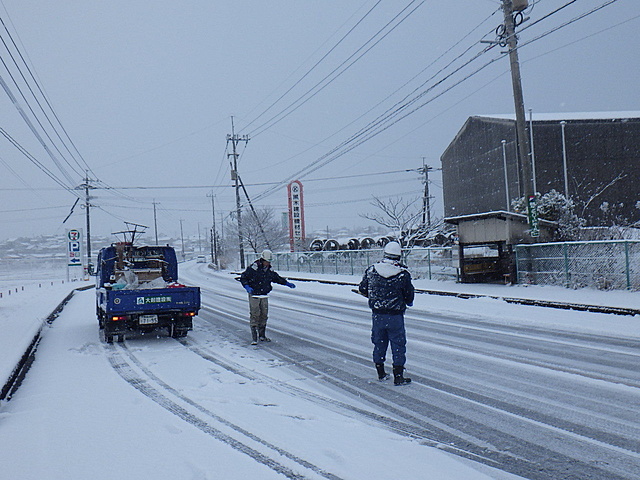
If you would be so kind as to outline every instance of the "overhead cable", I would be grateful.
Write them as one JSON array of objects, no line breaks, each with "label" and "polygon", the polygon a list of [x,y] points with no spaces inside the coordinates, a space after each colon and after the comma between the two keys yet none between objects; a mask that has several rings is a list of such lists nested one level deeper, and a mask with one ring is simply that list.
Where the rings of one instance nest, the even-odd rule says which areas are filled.
[{"label": "overhead cable", "polygon": [[[48,98],[41,87],[32,70],[14,39],[10,31],[3,20],[0,16],[0,21],[14,48],[18,54],[29,75],[53,116],[57,122],[57,124],[64,134],[66,139],[65,141],[60,134],[57,128],[53,123],[39,101],[29,82],[25,76],[20,66],[11,52],[3,38],[2,41],[7,51],[11,57],[23,80],[49,123],[60,141],[80,169],[81,170],[90,170],[89,166],[80,153],[64,127]],[[75,153],[73,153],[67,144],[67,142],[71,144]],[[82,163],[76,158],[76,154],[81,159]]]},{"label": "overhead cable", "polygon": [[244,129],[247,129],[272,108],[307,77],[318,66],[353,32],[373,11],[381,2],[383,0],[378,0],[340,39],[309,69],[288,89],[270,105],[261,113],[245,126]]},{"label": "overhead cable", "polygon": [[[288,106],[249,133],[253,137],[257,136],[278,123],[302,106],[339,77],[352,66],[377,45],[401,24],[421,6],[427,1],[423,0],[371,45],[366,49],[364,48],[380,35],[408,9],[408,8],[418,0],[413,0],[380,29],[344,61],[306,92]],[[349,65],[345,65],[350,61]],[[358,55],[364,49],[364,51]]]},{"label": "overhead cable", "polygon": [[[307,175],[324,166],[378,135],[408,116],[427,105],[475,75],[497,61],[508,55],[507,51],[487,62],[446,89],[410,110],[406,110],[466,66],[493,48],[495,44],[488,47],[461,66],[403,104],[394,109],[390,109],[384,114],[328,152],[294,174],[281,181],[279,186],[272,187],[257,196],[256,200],[264,198],[294,178],[299,178],[303,175]],[[610,0],[601,5],[520,45],[522,47],[534,42],[611,4],[619,0]]]}]

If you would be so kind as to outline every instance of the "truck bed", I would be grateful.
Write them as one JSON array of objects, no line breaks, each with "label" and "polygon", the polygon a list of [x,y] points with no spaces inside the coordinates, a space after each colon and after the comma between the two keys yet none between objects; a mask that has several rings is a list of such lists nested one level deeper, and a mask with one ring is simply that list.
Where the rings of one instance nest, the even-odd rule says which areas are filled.
[{"label": "truck bed", "polygon": [[114,290],[102,288],[98,289],[98,305],[107,315],[145,313],[159,313],[171,311],[181,311],[192,310],[197,312],[200,307],[200,287],[184,287],[125,290]]}]

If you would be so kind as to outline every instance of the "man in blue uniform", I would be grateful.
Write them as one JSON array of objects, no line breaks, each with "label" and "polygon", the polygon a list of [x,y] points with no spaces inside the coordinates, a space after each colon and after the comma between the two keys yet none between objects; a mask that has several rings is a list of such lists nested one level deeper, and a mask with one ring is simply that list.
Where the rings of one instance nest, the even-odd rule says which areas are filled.
[{"label": "man in blue uniform", "polygon": [[258,341],[269,342],[270,340],[266,335],[266,327],[268,315],[268,294],[272,289],[271,282],[287,286],[295,289],[295,285],[279,275],[271,268],[272,252],[269,250],[264,250],[260,258],[251,264],[241,275],[240,280],[243,286],[248,293],[249,297],[250,317],[250,325],[252,336],[252,345],[257,345]]},{"label": "man in blue uniform", "polygon": [[404,385],[410,383],[412,379],[404,377],[403,373],[406,360],[406,335],[404,321],[404,313],[407,306],[412,306],[414,298],[414,288],[411,281],[411,276],[406,267],[400,263],[401,255],[401,245],[396,242],[389,242],[384,249],[383,259],[367,269],[359,286],[360,293],[367,297],[369,305],[372,311],[372,326],[373,360],[377,370],[379,381],[388,378],[384,365],[387,350],[390,343],[392,352],[394,385]]}]

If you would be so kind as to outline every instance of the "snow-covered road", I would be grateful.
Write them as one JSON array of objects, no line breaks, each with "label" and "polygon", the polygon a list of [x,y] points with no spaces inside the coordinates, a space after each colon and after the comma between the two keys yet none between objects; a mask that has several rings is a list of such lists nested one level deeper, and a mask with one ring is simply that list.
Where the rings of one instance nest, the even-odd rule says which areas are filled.
[{"label": "snow-covered road", "polygon": [[350,287],[298,282],[295,291],[276,286],[270,300],[269,333],[274,342],[250,347],[246,294],[231,274],[211,272],[205,265],[192,263],[182,266],[181,281],[202,287],[203,306],[192,333],[180,341],[163,336],[131,336],[122,344],[106,345],[99,340],[92,290],[77,293],[59,317],[45,332],[28,378],[10,402],[0,404],[0,470],[6,478],[27,479],[163,479],[320,478],[363,480],[397,478],[449,480],[514,479],[640,479],[640,348],[639,319],[514,305],[490,299],[466,300],[420,294],[407,316],[408,344],[408,374],[415,381],[405,388],[377,381],[371,361],[370,314],[364,299],[350,292]]},{"label": "snow-covered road", "polygon": [[[370,358],[370,314],[365,300],[351,293],[349,287],[300,284],[298,290],[278,289],[272,293],[270,323],[275,342],[267,347],[270,354],[382,412],[380,423],[445,449],[529,478],[640,478],[640,423],[638,419],[640,400],[640,340],[602,334],[557,330],[518,323],[519,316],[559,314],[540,307],[518,307],[491,300],[435,299],[431,296],[419,296],[407,315],[409,374],[415,381],[410,388],[398,388],[376,382]],[[237,342],[247,341],[246,300],[235,295],[233,281],[224,275],[202,290],[207,307],[200,317],[220,333],[238,335]],[[595,314],[580,312],[561,313],[577,322]],[[221,291],[218,281],[227,281],[228,287]],[[469,311],[469,302],[475,303],[476,312]]]}]

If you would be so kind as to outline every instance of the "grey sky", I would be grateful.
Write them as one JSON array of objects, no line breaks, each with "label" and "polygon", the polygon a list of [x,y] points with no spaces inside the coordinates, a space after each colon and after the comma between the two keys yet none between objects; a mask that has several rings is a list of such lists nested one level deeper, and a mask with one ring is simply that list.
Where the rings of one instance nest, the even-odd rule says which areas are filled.
[{"label": "grey sky", "polygon": [[[192,234],[211,225],[211,203],[207,195],[213,190],[218,211],[226,214],[235,207],[225,147],[233,115],[237,133],[251,135],[246,148],[242,145],[239,172],[257,206],[272,206],[278,212],[286,210],[285,186],[264,197],[263,192],[321,158],[415,90],[411,96],[427,91],[414,106],[427,105],[314,172],[300,177],[305,189],[307,231],[369,225],[359,214],[372,211],[370,196],[402,195],[417,199],[423,188],[418,173],[403,171],[420,167],[424,156],[428,165],[439,168],[439,157],[469,115],[514,112],[507,58],[499,59],[457,86],[452,86],[504,51],[498,46],[434,88],[434,84],[488,45],[476,42],[496,39],[492,32],[503,21],[498,0],[352,1],[339,0],[197,1],[184,3],[165,1],[62,2],[2,0],[0,16],[19,45],[65,128],[95,177],[116,190],[95,190],[97,209],[92,210],[92,232],[105,234],[122,229],[124,220],[153,226],[153,199],[158,203],[159,231],[177,235],[183,218],[185,233]],[[635,0],[621,0],[538,40],[533,39],[603,4],[608,0],[580,0],[534,25],[528,26],[571,0],[538,0],[520,30],[520,53],[526,109],[541,112],[639,111],[638,79],[640,75],[640,4]],[[65,226],[61,224],[76,199],[36,167],[2,136],[0,140],[0,237],[63,232],[65,227],[84,227],[84,212],[79,206]],[[0,89],[0,126],[58,177],[64,178],[4,92]],[[355,53],[354,59],[373,43],[365,43],[406,7],[393,26],[415,7],[419,7],[339,77],[277,123],[264,124],[301,97]],[[0,54],[37,114],[37,106],[2,44]],[[441,179],[435,171],[431,176],[435,215],[442,214]],[[20,95],[3,65],[0,74],[15,96]],[[469,52],[436,78],[428,79],[470,47]],[[77,186],[82,180],[62,161]],[[361,18],[366,17],[342,42],[338,43]],[[310,69],[336,45],[335,49],[309,73]],[[134,187],[180,187],[184,188],[142,189]],[[352,177],[394,171],[402,173]],[[2,39],[11,42],[0,24]],[[291,91],[275,102],[308,72]]]}]

